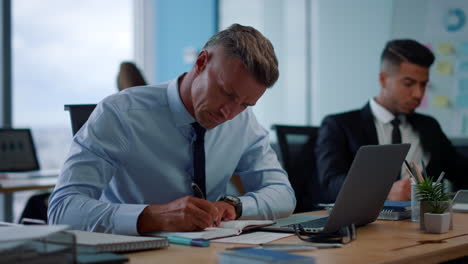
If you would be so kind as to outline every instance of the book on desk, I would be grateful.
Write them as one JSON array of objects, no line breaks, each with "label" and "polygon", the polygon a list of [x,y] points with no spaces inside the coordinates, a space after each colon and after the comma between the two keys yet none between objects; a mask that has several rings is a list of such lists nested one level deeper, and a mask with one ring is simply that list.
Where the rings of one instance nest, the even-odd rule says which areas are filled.
[{"label": "book on desk", "polygon": [[203,231],[195,232],[160,232],[148,233],[144,235],[153,236],[166,237],[173,236],[184,237],[194,239],[204,239],[208,240],[227,237],[240,235],[244,231],[253,229],[274,224],[276,222],[269,220],[236,220],[232,221],[221,222],[219,227],[213,228],[208,228]]},{"label": "book on desk", "polygon": [[81,231],[77,230],[71,230],[66,232],[68,232],[76,236],[77,251],[80,253],[89,253],[112,252],[126,252],[144,250],[162,248],[169,246],[168,241],[166,238],[149,237],[121,235],[102,233]]}]

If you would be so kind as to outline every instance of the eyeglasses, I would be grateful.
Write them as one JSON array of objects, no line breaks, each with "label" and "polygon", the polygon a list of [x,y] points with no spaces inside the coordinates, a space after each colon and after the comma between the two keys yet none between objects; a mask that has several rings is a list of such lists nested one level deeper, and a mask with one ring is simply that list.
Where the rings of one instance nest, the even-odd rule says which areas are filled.
[{"label": "eyeglasses", "polygon": [[297,237],[303,241],[309,242],[322,243],[337,243],[346,244],[352,241],[357,239],[357,235],[355,225],[353,224],[340,228],[337,232],[323,233],[310,233],[306,232],[301,224],[293,225],[294,230]]}]

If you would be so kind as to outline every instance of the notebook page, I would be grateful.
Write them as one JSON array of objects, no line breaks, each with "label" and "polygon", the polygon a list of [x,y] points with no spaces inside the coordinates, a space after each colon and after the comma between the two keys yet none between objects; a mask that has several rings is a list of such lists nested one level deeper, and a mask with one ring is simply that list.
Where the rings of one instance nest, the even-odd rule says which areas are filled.
[{"label": "notebook page", "polygon": [[220,227],[224,228],[228,228],[235,229],[239,231],[239,233],[246,228],[251,227],[257,227],[274,224],[274,221],[268,220],[234,220],[232,221],[224,221],[220,223]]},{"label": "notebook page", "polygon": [[253,232],[246,234],[242,234],[238,236],[229,237],[218,239],[212,240],[212,242],[228,243],[251,244],[262,244],[267,243],[286,237],[294,235],[294,234],[288,233],[284,233],[262,232]]}]

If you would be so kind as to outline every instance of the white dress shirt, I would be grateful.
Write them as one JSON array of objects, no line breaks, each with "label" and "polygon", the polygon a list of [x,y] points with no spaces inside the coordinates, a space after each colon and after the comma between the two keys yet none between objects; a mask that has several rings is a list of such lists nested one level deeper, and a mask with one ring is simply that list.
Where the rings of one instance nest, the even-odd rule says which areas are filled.
[{"label": "white dress shirt", "polygon": [[[406,157],[407,162],[414,161],[421,169],[421,160],[423,160],[426,166],[430,160],[430,153],[424,152],[420,140],[418,132],[414,129],[408,121],[405,115],[400,115],[397,117],[401,120],[400,127],[402,143],[410,143],[411,147]],[[390,122],[396,117],[384,107],[375,101],[375,99],[370,99],[370,106],[374,119],[374,123],[376,128],[379,145],[388,144],[392,144],[392,134],[393,126]],[[409,177],[403,165],[402,170],[401,177]]]}]

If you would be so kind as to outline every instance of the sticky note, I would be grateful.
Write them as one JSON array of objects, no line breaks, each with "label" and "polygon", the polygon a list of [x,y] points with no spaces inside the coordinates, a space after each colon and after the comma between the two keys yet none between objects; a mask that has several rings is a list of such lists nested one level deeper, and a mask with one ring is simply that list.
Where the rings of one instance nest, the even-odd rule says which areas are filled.
[{"label": "sticky note", "polygon": [[436,65],[436,71],[439,75],[444,76],[448,76],[452,74],[453,70],[453,66],[451,61],[438,61]]},{"label": "sticky note", "polygon": [[437,53],[441,55],[449,56],[454,54],[455,51],[453,45],[450,43],[442,43],[437,46]]},{"label": "sticky note", "polygon": [[457,51],[458,55],[463,56],[468,56],[468,42],[461,42],[459,46],[458,45],[458,49]]},{"label": "sticky note", "polygon": [[463,60],[465,61],[460,61],[459,64],[458,69],[459,73],[468,73],[468,60]]},{"label": "sticky note", "polygon": [[463,78],[458,80],[457,94],[460,95],[468,95],[468,78]]},{"label": "sticky note", "polygon": [[433,102],[434,106],[440,107],[443,108],[448,108],[450,104],[448,96],[434,96]]},{"label": "sticky note", "polygon": [[455,104],[457,108],[468,108],[468,95],[459,95],[461,96],[456,96],[455,100]]}]

